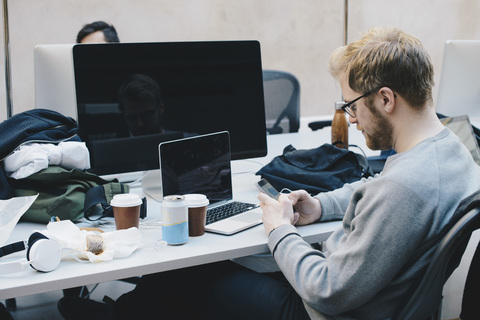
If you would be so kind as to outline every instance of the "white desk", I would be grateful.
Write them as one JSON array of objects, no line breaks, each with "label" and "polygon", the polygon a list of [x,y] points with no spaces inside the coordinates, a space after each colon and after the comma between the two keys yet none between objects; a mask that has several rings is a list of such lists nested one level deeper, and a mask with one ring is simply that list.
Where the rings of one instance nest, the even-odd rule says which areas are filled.
[{"label": "white desk", "polygon": [[[250,229],[231,236],[225,236],[208,233],[200,237],[190,237],[188,243],[180,246],[165,246],[159,249],[155,247],[155,243],[161,239],[161,226],[156,222],[160,217],[161,204],[149,198],[147,218],[139,225],[143,236],[142,246],[138,249],[128,258],[96,263],[81,263],[74,260],[63,260],[57,269],[49,273],[40,273],[30,268],[14,274],[6,275],[0,275],[0,300],[16,297],[125,278],[229,259],[261,253],[268,251],[267,238],[262,225]],[[268,157],[238,161],[233,161],[232,168],[233,172],[234,194],[237,199],[249,201],[257,201],[256,196],[258,192],[253,184],[260,178],[253,174],[274,157],[280,154],[286,145],[291,144],[298,149],[305,149],[317,147],[325,142],[329,142],[330,132],[328,129],[312,132],[268,136]],[[339,221],[300,227],[298,232],[310,243],[324,241],[340,223]],[[17,225],[8,242],[27,239],[33,230],[40,230],[45,229],[45,225],[21,222]],[[350,135],[351,143],[364,146],[363,137],[350,128]],[[16,258],[26,256],[24,252],[14,254]],[[141,188],[136,188],[133,192],[141,193]],[[368,156],[376,153],[368,152]]]}]

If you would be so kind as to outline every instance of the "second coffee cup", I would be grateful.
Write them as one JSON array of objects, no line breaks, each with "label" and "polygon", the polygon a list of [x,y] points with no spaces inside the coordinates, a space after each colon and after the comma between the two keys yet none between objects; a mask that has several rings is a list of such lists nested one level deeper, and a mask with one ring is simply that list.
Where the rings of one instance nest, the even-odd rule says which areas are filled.
[{"label": "second coffee cup", "polygon": [[119,230],[123,229],[127,229],[131,227],[139,227],[140,212],[142,201],[139,195],[135,194],[118,194],[113,197],[110,203],[113,208],[113,212],[115,221],[116,229]]},{"label": "second coffee cup", "polygon": [[201,194],[188,194],[184,196],[187,203],[188,209],[189,236],[202,236],[205,232],[206,218],[207,208],[209,201],[205,195]]}]

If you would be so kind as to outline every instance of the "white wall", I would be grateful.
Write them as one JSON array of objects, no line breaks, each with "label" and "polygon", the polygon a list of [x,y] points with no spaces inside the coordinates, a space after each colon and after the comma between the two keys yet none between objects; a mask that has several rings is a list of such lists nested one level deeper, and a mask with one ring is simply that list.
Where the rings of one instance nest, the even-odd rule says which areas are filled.
[{"label": "white wall", "polygon": [[[258,39],[261,43],[264,68],[288,70],[298,76],[301,84],[301,116],[316,116],[332,114],[334,102],[341,97],[340,89],[328,73],[326,68],[331,50],[343,44],[343,18],[344,0],[174,0],[144,0],[140,1],[122,0],[8,0],[14,114],[34,107],[33,49],[36,44],[72,43],[83,24],[97,20],[104,20],[114,24],[122,42],[242,39]],[[480,29],[478,17],[480,13],[480,2],[475,0],[406,0],[402,1],[384,0],[349,0],[348,39],[354,40],[371,26],[397,26],[421,39],[431,54],[437,71],[435,80],[439,79],[444,43],[446,39],[480,39]],[[0,78],[0,120],[6,119],[5,79]],[[0,37],[0,74],[4,72],[3,33]]]}]

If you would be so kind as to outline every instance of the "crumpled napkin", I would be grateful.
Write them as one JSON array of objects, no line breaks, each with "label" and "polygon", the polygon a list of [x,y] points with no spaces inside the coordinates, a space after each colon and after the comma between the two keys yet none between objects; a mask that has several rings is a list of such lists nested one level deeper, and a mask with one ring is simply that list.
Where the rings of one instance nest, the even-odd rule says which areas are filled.
[{"label": "crumpled napkin", "polygon": [[[50,239],[55,240],[60,246],[62,253],[62,258],[87,259],[91,262],[107,261],[116,258],[126,258],[138,248],[142,240],[142,236],[138,228],[134,227],[127,229],[101,233],[93,231],[82,230],[69,220],[64,220],[56,222],[50,222],[47,226],[47,230],[41,232]],[[87,250],[87,235],[94,235],[97,239],[100,235],[103,240],[103,251],[99,255]]]},{"label": "crumpled napkin", "polygon": [[6,200],[0,200],[0,246],[4,245],[7,241],[9,237],[20,218],[28,209],[36,199],[39,194],[32,196],[18,197],[14,197],[10,199]]}]

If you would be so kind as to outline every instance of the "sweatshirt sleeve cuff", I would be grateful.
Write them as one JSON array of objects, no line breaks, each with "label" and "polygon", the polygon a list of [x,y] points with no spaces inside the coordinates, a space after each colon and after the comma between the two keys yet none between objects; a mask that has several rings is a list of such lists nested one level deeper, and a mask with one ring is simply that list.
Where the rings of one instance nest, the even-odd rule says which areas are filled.
[{"label": "sweatshirt sleeve cuff", "polygon": [[322,213],[321,218],[316,222],[323,222],[335,220],[339,220],[338,219],[334,213],[334,205],[330,198],[324,193],[321,193],[315,196],[320,202],[322,209]]},{"label": "sweatshirt sleeve cuff", "polygon": [[269,248],[273,255],[275,254],[275,251],[279,243],[284,239],[290,235],[295,235],[300,236],[295,226],[287,224],[279,226],[270,232],[268,240],[268,244]]}]

